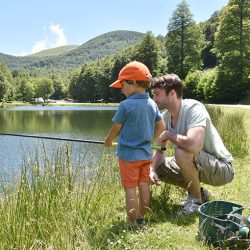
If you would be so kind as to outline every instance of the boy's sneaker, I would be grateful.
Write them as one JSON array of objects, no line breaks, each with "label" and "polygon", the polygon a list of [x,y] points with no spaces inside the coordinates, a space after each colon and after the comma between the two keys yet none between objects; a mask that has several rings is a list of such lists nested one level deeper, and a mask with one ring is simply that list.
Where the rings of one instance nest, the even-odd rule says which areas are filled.
[{"label": "boy's sneaker", "polygon": [[[204,188],[202,187],[200,188],[201,192],[202,203],[206,202],[207,201],[208,201],[211,196],[211,193],[207,190]],[[186,203],[189,202],[190,199],[192,199],[192,197],[189,193],[188,196],[187,200],[181,202],[180,204],[181,206],[185,206]]]},{"label": "boy's sneaker", "polygon": [[198,200],[193,198],[190,195],[189,197],[182,209],[176,214],[179,215],[186,215],[197,212],[199,207],[201,204]]},{"label": "boy's sneaker", "polygon": [[144,226],[146,223],[144,218],[139,218],[141,219],[136,219],[136,224],[140,226]]}]

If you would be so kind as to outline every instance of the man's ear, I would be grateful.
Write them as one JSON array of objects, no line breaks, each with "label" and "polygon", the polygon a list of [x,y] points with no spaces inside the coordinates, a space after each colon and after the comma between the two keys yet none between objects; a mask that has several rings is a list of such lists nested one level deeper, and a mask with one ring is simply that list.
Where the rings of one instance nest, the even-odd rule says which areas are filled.
[{"label": "man's ear", "polygon": [[175,96],[176,92],[173,88],[169,93],[172,97],[174,94]]}]

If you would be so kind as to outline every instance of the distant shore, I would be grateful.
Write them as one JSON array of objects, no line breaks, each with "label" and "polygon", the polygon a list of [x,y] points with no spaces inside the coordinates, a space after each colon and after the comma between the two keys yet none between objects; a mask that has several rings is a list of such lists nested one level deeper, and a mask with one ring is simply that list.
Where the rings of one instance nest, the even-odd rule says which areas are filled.
[{"label": "distant shore", "polygon": [[3,107],[23,106],[30,106],[37,105],[42,106],[40,105],[47,106],[68,106],[66,105],[73,106],[116,106],[119,104],[117,103],[80,103],[71,101],[63,100],[50,100],[49,102],[43,103],[33,103],[16,101],[4,103],[4,105]]},{"label": "distant shore", "polygon": [[[48,106],[90,106],[117,106],[120,104],[118,103],[106,103],[102,102],[94,103],[80,103],[72,101],[66,100],[49,100],[49,102],[43,103],[33,103],[16,101],[4,103],[4,107],[21,106],[41,105]],[[234,104],[236,105],[224,104],[210,104],[208,105],[224,107],[241,108],[250,109],[250,105]]]}]

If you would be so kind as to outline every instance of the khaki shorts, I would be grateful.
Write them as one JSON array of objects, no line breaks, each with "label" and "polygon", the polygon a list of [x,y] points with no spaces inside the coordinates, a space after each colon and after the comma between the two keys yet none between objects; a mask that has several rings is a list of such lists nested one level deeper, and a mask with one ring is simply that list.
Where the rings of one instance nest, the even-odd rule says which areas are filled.
[{"label": "khaki shorts", "polygon": [[[233,168],[231,163],[225,162],[206,152],[202,151],[195,156],[195,163],[199,172],[201,182],[207,184],[214,186],[219,186],[224,185],[231,182],[234,177],[234,173]],[[157,168],[156,172],[160,180],[168,182],[175,181],[175,180],[179,181],[183,181],[182,174],[181,176],[180,169],[176,163],[176,162],[174,157],[167,157],[163,163]]]}]

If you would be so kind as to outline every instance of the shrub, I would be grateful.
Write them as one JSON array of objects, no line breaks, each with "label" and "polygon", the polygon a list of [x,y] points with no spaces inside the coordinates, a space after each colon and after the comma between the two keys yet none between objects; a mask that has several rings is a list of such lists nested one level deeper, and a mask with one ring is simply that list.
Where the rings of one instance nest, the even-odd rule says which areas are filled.
[{"label": "shrub", "polygon": [[196,70],[198,71],[190,71],[186,77],[184,83],[184,87],[183,94],[184,98],[191,98],[196,99],[201,101],[204,99],[202,91],[199,89],[198,88],[199,85],[201,81],[202,71]]}]

